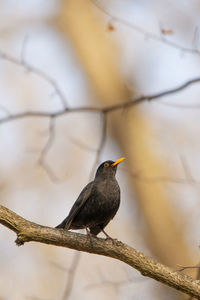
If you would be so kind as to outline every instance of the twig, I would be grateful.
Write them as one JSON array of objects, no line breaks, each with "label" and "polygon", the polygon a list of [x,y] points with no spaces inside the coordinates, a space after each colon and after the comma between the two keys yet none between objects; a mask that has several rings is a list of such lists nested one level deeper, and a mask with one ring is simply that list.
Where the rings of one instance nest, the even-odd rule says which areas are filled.
[{"label": "twig", "polygon": [[77,269],[80,258],[80,256],[81,252],[76,251],[70,268],[68,272],[68,277],[67,284],[65,288],[64,294],[63,295],[62,300],[67,300],[71,294],[71,293],[73,286],[74,279]]},{"label": "twig", "polygon": [[187,266],[177,265],[177,267],[179,267],[178,271],[182,271],[188,269],[198,269],[196,268],[200,269],[200,265],[192,266]]},{"label": "twig", "polygon": [[[98,147],[95,161],[94,166],[92,170],[92,176],[96,167],[96,166],[99,161],[104,145],[106,138],[107,117],[108,113],[118,110],[124,109],[138,104],[146,100],[150,101],[176,93],[200,81],[200,77],[199,77],[189,80],[177,87],[168,90],[153,94],[140,96],[122,103],[116,104],[101,108],[89,106],[83,107],[70,108],[63,104],[63,109],[55,112],[28,111],[15,114],[8,113],[8,114],[0,119],[0,124],[12,121],[30,117],[44,118],[50,118],[49,137],[45,146],[42,151],[39,159],[39,163],[42,164],[48,174],[53,181],[57,181],[57,178],[49,166],[44,159],[52,144],[54,139],[54,120],[58,117],[70,113],[84,112],[97,113],[102,114],[103,118],[103,122],[102,135],[99,147]],[[31,71],[47,80],[54,87],[61,99],[63,98],[62,94],[57,85],[56,82],[47,75],[41,71],[28,65],[23,61],[21,61],[7,54],[0,51],[0,56],[4,59],[19,66],[22,66],[30,69]],[[151,181],[152,179],[146,179]]]},{"label": "twig", "polygon": [[123,109],[132,106],[136,105],[146,100],[150,101],[165,97],[178,92],[185,89],[190,86],[196,83],[200,82],[200,77],[199,77],[189,80],[182,84],[177,87],[160,92],[152,94],[140,96],[122,103],[112,105],[101,108],[89,106],[82,106],[73,108],[73,107],[69,108],[65,108],[53,113],[51,112],[32,111],[28,111],[20,113],[15,114],[11,114],[2,118],[0,118],[0,124],[2,124],[11,121],[29,117],[55,118],[70,113],[84,112],[97,113],[102,113],[107,114],[114,111]]},{"label": "twig", "polygon": [[115,16],[113,16],[113,14],[109,12],[98,3],[98,1],[94,0],[90,0],[93,4],[96,7],[100,10],[106,15],[110,17],[112,20],[116,22],[124,25],[134,30],[143,35],[149,39],[162,43],[163,43],[171,47],[179,50],[185,52],[192,54],[200,55],[200,49],[199,51],[196,47],[194,48],[190,48],[182,46],[174,42],[167,39],[162,35],[163,36],[159,36],[140,27],[128,21]]},{"label": "twig", "polygon": [[96,152],[99,150],[95,148],[91,146],[90,146],[83,142],[73,137],[69,136],[68,137],[68,138],[72,143],[78,147],[80,147],[82,149],[86,150],[90,152]]},{"label": "twig", "polygon": [[[197,271],[196,278],[196,280],[199,280],[200,278],[200,265]],[[194,299],[193,296],[190,296],[188,300],[190,300]]]},{"label": "twig", "polygon": [[192,184],[199,185],[200,183],[200,181],[198,181],[194,179],[190,176],[186,177],[187,178],[171,177],[165,176],[163,175],[151,177],[147,177],[141,174],[143,173],[140,172],[142,171],[133,173],[123,168],[121,170],[125,172],[128,172],[131,177],[132,177],[136,180],[141,181],[144,183],[150,184],[162,182],[176,183],[181,184]]},{"label": "twig", "polygon": [[56,181],[58,181],[58,179],[57,177],[52,170],[48,164],[45,159],[52,145],[55,138],[55,118],[51,116],[49,124],[49,130],[48,128],[49,134],[47,141],[42,150],[39,157],[38,161],[39,165],[40,165],[44,168],[51,180]]},{"label": "twig", "polygon": [[[0,58],[5,60],[18,66],[21,67],[25,68],[28,71],[35,74],[36,75],[49,83],[54,89],[56,93],[60,99],[64,109],[65,108],[67,107],[67,102],[65,97],[61,91],[55,80],[48,75],[43,71],[31,65],[26,62],[25,61],[23,56],[19,59],[16,58],[0,50]],[[22,55],[24,55],[24,51],[23,49]]]},{"label": "twig", "polygon": [[[177,270],[182,271],[188,269],[198,269],[197,272],[196,280],[199,280],[200,278],[200,265],[199,264],[195,266],[188,266],[176,265],[180,268]],[[188,299],[188,300],[192,300],[194,297],[191,295]]]},{"label": "twig", "polygon": [[130,279],[126,279],[119,281],[103,280],[99,283],[95,283],[87,285],[85,288],[87,289],[102,288],[102,286],[109,285],[115,287],[113,288],[118,288],[123,285],[129,284],[133,284],[134,282]]},{"label": "twig", "polygon": [[98,148],[96,152],[96,157],[90,176],[90,178],[92,178],[94,174],[94,172],[98,163],[99,163],[101,154],[102,154],[103,149],[106,139],[107,122],[107,117],[106,113],[103,113],[102,116],[102,131],[100,143]]},{"label": "twig", "polygon": [[191,181],[195,181],[194,180],[189,169],[188,165],[187,165],[185,157],[182,155],[180,155],[181,164],[182,164],[186,177]]},{"label": "twig", "polygon": [[153,184],[151,183],[167,182],[171,183],[186,184],[192,184],[199,185],[200,183],[200,182],[193,179],[188,178],[179,178],[163,176],[149,177],[149,178],[147,177],[135,175],[130,175],[133,177],[137,180],[142,181],[144,183],[148,183]]},{"label": "twig", "polygon": [[173,103],[173,104],[165,102],[157,102],[158,104],[171,107],[173,108],[184,109],[198,109],[200,108],[200,104],[196,104],[186,105]]},{"label": "twig", "polygon": [[5,107],[2,105],[0,105],[0,110],[2,111],[8,116],[11,114],[9,110]]},{"label": "twig", "polygon": [[[136,105],[146,100],[150,101],[161,98],[161,97],[165,97],[171,94],[176,93],[196,83],[200,82],[200,77],[199,77],[189,80],[175,88],[160,92],[148,95],[143,95],[127,101],[122,103],[116,104],[101,108],[89,106],[83,106],[72,108],[66,107],[56,112],[29,111],[13,114],[10,113],[0,119],[0,124],[6,123],[11,121],[18,120],[31,117],[38,118],[50,118],[49,137],[46,144],[43,149],[40,156],[39,161],[44,167],[50,178],[54,181],[58,180],[54,173],[45,161],[44,158],[48,151],[49,151],[54,139],[54,122],[56,118],[64,115],[69,113],[86,112],[102,114],[103,118],[102,136],[100,142],[97,152],[95,161],[94,166],[91,173],[93,175],[94,171],[102,153],[106,138],[107,120],[108,114],[114,111],[128,108],[128,107]],[[154,181],[159,179],[150,179],[146,178],[147,181]]]},{"label": "twig", "polygon": [[130,284],[134,284],[139,282],[140,283],[149,278],[142,277],[138,277],[138,276],[134,278],[129,276],[128,277],[128,278],[122,280],[114,281],[106,279],[104,275],[106,274],[103,274],[103,278],[102,278],[101,282],[97,283],[94,283],[86,285],[85,288],[86,289],[100,288],[105,285],[112,286],[116,289],[120,288],[121,286]]},{"label": "twig", "polygon": [[28,39],[28,35],[25,35],[25,36],[22,43],[21,54],[21,64],[23,65],[27,64],[25,62],[25,51]]},{"label": "twig", "polygon": [[139,271],[142,275],[150,277],[162,283],[196,298],[196,299],[200,299],[200,284],[188,276],[172,269],[162,264],[125,244],[119,241],[114,242],[100,238],[92,238],[89,240],[86,235],[70,232],[62,229],[58,229],[42,226],[26,220],[0,204],[0,223],[16,233],[17,237],[16,243],[18,246],[22,245],[26,242],[34,241],[46,244],[64,247],[95,254],[106,256],[120,260]]},{"label": "twig", "polygon": [[119,103],[121,104],[112,105],[108,107],[103,109],[103,111],[107,112],[114,111],[120,109],[121,109],[134,105],[138,104],[146,100],[150,101],[153,100],[160,98],[165,97],[169,95],[173,94],[185,89],[186,88],[195,83],[200,82],[200,77],[199,77],[189,80],[182,84],[177,87],[163,91],[161,91],[161,92],[149,95],[143,95],[132,100],[128,100],[127,102]]}]

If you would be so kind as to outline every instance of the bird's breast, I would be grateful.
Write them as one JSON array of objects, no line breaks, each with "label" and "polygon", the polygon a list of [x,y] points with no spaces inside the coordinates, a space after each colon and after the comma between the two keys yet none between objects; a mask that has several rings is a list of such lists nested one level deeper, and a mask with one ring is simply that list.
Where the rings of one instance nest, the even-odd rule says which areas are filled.
[{"label": "bird's breast", "polygon": [[97,185],[98,192],[108,195],[109,194],[110,196],[110,193],[119,193],[119,186],[117,181],[115,180],[110,181],[106,180],[101,180],[103,181],[99,181]]},{"label": "bird's breast", "polygon": [[96,196],[97,196],[96,199],[101,206],[104,206],[105,204],[106,207],[110,205],[110,207],[116,206],[120,200],[120,189],[118,184],[116,180],[110,181],[109,182],[105,180],[98,183],[97,187]]},{"label": "bird's breast", "polygon": [[[89,227],[96,226],[96,225],[106,223],[113,218],[117,211],[119,207],[120,203],[120,191],[119,186],[116,180],[111,180],[107,181],[102,180],[94,183],[90,196],[84,205],[79,212],[73,222],[76,223],[76,228],[79,223]],[[84,226],[80,227],[78,228],[83,228]]]}]

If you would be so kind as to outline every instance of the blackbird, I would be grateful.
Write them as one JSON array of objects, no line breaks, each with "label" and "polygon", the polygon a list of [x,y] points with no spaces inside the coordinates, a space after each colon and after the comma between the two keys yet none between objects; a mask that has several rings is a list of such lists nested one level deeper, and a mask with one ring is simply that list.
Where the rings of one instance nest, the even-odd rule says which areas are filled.
[{"label": "blackbird", "polygon": [[101,231],[105,234],[107,238],[111,237],[103,230],[106,226],[115,215],[118,210],[120,203],[120,189],[117,181],[115,177],[116,172],[118,164],[122,162],[126,158],[120,158],[114,162],[110,160],[103,162],[98,168],[96,172],[95,179],[87,185],[82,191],[72,207],[67,217],[55,228],[62,228],[67,230],[72,229],[86,229],[87,233],[88,234],[97,236]]}]

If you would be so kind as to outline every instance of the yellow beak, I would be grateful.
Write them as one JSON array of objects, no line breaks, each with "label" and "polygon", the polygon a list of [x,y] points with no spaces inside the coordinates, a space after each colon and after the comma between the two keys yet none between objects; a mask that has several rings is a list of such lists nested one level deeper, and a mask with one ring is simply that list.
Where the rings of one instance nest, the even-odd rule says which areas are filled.
[{"label": "yellow beak", "polygon": [[124,159],[125,161],[125,157],[121,157],[123,158],[120,158],[114,162],[111,166],[115,166],[122,162]]}]

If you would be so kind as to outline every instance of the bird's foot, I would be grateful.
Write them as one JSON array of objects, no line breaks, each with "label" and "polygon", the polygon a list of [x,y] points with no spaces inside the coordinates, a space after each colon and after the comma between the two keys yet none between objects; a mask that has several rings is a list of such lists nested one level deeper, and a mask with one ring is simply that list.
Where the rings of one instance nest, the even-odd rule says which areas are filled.
[{"label": "bird's foot", "polygon": [[105,241],[111,240],[113,245],[114,244],[117,242],[117,239],[114,239],[107,234],[104,230],[101,231],[105,234],[106,238],[105,240],[107,240]]},{"label": "bird's foot", "polygon": [[89,238],[91,243],[92,243],[92,238],[97,238],[96,235],[92,234],[87,227],[85,227],[87,235],[87,238]]}]

